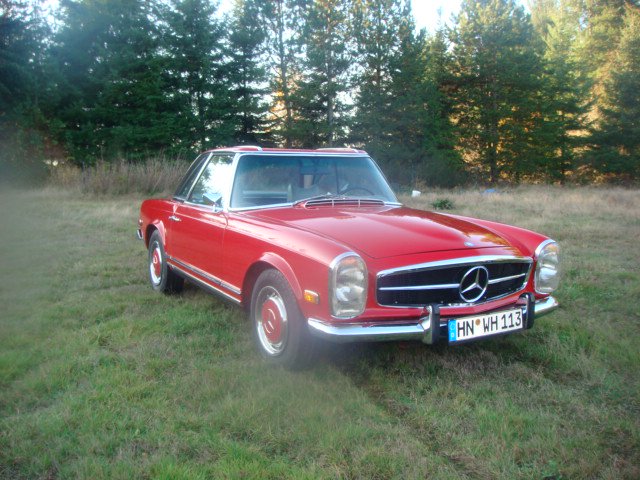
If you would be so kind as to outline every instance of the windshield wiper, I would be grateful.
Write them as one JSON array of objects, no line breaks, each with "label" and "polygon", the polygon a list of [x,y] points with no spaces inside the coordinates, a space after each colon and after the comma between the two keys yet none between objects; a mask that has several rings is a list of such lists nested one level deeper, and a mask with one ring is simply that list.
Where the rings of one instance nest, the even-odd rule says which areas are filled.
[{"label": "windshield wiper", "polygon": [[296,206],[307,203],[307,202],[311,201],[327,199],[338,198],[347,198],[343,196],[331,193],[324,193],[326,194],[322,194],[313,196],[306,198],[301,199],[293,203],[293,206]]}]

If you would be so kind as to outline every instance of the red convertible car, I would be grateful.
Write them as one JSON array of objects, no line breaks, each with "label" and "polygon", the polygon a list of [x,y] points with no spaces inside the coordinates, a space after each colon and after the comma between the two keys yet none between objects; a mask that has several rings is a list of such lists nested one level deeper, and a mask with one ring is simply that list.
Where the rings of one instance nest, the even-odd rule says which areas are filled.
[{"label": "red convertible car", "polygon": [[454,344],[531,329],[535,318],[554,310],[558,304],[550,294],[557,288],[559,279],[559,247],[555,241],[531,231],[487,221],[407,208],[400,204],[374,161],[364,151],[352,149],[286,150],[255,147],[235,147],[204,152],[192,163],[172,198],[145,200],[141,206],[138,234],[148,248],[149,281],[154,290],[167,293],[180,291],[185,279],[247,308],[258,348],[271,362],[294,367],[308,361],[317,338],[339,341],[419,340],[430,345],[440,341]]}]

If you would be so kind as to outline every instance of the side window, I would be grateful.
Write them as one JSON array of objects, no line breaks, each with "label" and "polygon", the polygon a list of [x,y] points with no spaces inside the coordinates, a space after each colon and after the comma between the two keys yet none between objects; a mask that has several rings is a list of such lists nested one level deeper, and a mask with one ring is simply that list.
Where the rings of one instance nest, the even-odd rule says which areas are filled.
[{"label": "side window", "polygon": [[188,200],[191,203],[202,205],[210,205],[219,204],[224,192],[228,190],[232,180],[231,175],[233,155],[213,155],[200,176],[195,183]]},{"label": "side window", "polygon": [[174,198],[181,200],[185,200],[197,175],[201,169],[202,165],[207,159],[210,155],[210,153],[203,153],[192,163],[187,172],[181,181],[178,188],[174,194]]}]

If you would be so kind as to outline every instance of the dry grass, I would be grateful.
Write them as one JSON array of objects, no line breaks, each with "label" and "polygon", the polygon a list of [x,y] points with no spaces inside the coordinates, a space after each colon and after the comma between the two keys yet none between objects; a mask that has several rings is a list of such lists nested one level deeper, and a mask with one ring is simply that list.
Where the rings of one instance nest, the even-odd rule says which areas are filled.
[{"label": "dry grass", "polygon": [[74,191],[94,196],[115,195],[138,193],[149,195],[170,193],[175,189],[188,166],[188,161],[154,158],[140,163],[131,163],[124,161],[108,163],[104,162],[83,169],[69,165],[56,166],[52,168],[48,185],[68,191]]},{"label": "dry grass", "polygon": [[640,191],[636,189],[593,187],[570,187],[522,186],[513,188],[495,191],[467,190],[432,190],[416,198],[403,197],[402,201],[417,208],[432,209],[432,205],[440,199],[448,199],[453,202],[456,214],[478,216],[495,221],[515,224],[535,229],[535,225],[546,226],[555,218],[566,220],[567,216],[579,215],[585,218],[592,214],[594,220],[610,217],[618,219],[623,218],[626,222],[636,222],[640,220]]}]

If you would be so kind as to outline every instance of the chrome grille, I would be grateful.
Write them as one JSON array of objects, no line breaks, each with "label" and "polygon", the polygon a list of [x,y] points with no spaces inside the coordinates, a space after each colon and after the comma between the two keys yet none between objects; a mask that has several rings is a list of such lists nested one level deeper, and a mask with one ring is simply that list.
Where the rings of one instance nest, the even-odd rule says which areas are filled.
[{"label": "chrome grille", "polygon": [[432,263],[390,270],[378,274],[376,291],[378,304],[385,306],[402,307],[424,306],[429,304],[450,305],[470,304],[461,296],[461,283],[468,272],[475,267],[484,267],[489,274],[485,292],[472,304],[482,303],[503,297],[521,290],[525,287],[532,262],[529,258],[487,256]]}]

